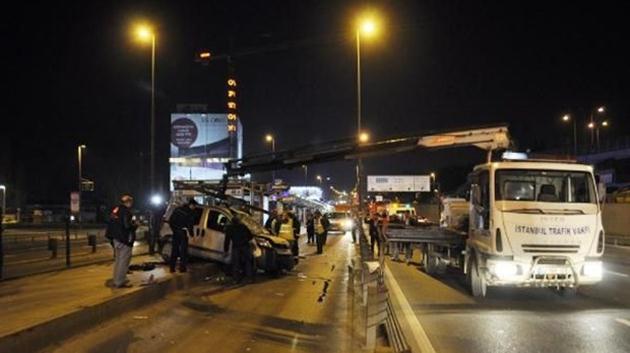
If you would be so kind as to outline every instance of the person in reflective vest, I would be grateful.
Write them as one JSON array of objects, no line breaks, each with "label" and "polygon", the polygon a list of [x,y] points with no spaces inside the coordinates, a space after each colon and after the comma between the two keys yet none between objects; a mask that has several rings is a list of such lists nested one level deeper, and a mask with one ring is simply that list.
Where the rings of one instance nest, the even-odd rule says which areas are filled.
[{"label": "person in reflective vest", "polygon": [[315,232],[316,238],[317,250],[317,254],[323,254],[323,247],[326,241],[327,232],[330,224],[327,218],[323,217],[319,210],[315,212],[314,223]]},{"label": "person in reflective vest", "polygon": [[290,244],[293,256],[298,257],[298,245],[295,236],[293,224],[293,220],[290,216],[288,212],[285,212],[282,216],[281,221],[280,228],[278,236],[287,240]]}]

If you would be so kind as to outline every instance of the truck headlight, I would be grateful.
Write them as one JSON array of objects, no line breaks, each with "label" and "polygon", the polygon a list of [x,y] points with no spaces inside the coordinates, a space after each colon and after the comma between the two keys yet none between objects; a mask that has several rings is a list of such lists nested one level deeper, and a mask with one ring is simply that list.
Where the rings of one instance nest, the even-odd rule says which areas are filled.
[{"label": "truck headlight", "polygon": [[493,273],[500,279],[505,279],[514,276],[518,274],[518,268],[516,264],[512,262],[506,261],[499,261],[494,263]]},{"label": "truck headlight", "polygon": [[353,228],[354,224],[354,221],[351,219],[347,219],[343,221],[344,228],[348,230]]},{"label": "truck headlight", "polygon": [[583,275],[586,277],[592,277],[601,278],[603,273],[602,262],[600,261],[588,261],[590,262],[585,262],[583,268]]},{"label": "truck headlight", "polygon": [[270,242],[266,239],[262,238],[256,238],[256,243],[257,241],[258,246],[268,248],[272,248],[272,246]]}]

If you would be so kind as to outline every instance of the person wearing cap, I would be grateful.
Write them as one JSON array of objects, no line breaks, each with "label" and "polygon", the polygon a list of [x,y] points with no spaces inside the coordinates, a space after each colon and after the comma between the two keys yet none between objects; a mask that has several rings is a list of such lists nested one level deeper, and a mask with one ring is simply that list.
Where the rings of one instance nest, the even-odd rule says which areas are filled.
[{"label": "person wearing cap", "polygon": [[188,256],[188,236],[192,237],[194,233],[195,213],[195,209],[198,204],[192,197],[187,203],[176,208],[171,215],[168,222],[173,233],[172,240],[171,254],[169,264],[171,273],[174,273],[176,268],[178,258],[180,259],[179,268],[180,272],[187,272]]},{"label": "person wearing cap", "polygon": [[135,239],[135,233],[137,226],[134,220],[131,208],[133,205],[133,197],[127,194],[121,197],[119,205],[112,209],[109,220],[108,229],[108,236],[111,237],[114,250],[113,285],[118,288],[126,288],[131,286],[128,282],[127,275],[132,253],[132,249]]}]

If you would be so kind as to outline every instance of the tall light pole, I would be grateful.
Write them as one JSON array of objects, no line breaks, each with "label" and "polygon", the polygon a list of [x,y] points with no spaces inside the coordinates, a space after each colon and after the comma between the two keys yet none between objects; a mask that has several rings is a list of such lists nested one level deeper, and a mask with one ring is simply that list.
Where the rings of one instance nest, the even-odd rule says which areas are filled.
[{"label": "tall light pole", "polygon": [[[357,87],[357,139],[361,140],[362,129],[361,131],[362,115],[362,105],[361,82],[361,40],[362,36],[370,37],[374,35],[377,29],[375,20],[370,16],[365,16],[359,20],[356,30],[356,43],[357,79],[356,83]],[[357,174],[357,188],[359,203],[359,211],[363,211],[363,193],[362,189],[363,169],[362,159],[358,157],[356,170]]]},{"label": "tall light pole", "polygon": [[79,201],[78,218],[77,218],[79,226],[81,225],[82,218],[81,214],[82,194],[82,180],[83,182],[82,173],[82,152],[86,147],[86,145],[82,144],[77,147],[78,172],[78,189]]},{"label": "tall light pole", "polygon": [[576,119],[571,117],[569,114],[565,114],[562,118],[562,121],[566,123],[571,122],[573,123],[573,144],[574,156],[577,156],[577,128]]},{"label": "tall light pole", "polygon": [[[275,145],[275,139],[273,135],[269,134],[268,133],[265,137],[265,140],[269,143],[271,143],[272,151],[273,154],[275,159],[275,154],[276,150]],[[273,170],[272,173],[272,186],[275,182],[275,170]]]},{"label": "tall light pole", "polygon": [[305,181],[304,185],[307,186],[308,184],[308,165],[302,165],[302,167],[304,170],[304,183]]},{"label": "tall light pole", "polygon": [[[595,112],[595,110],[592,110],[590,116],[590,121],[588,125],[588,127],[591,131],[591,146],[592,148],[595,144],[596,134],[597,136],[597,147],[599,150],[599,120],[598,118],[596,122],[594,111]],[[596,110],[596,112],[602,115],[605,113],[606,109],[604,106],[599,106]]]},{"label": "tall light pole", "polygon": [[151,44],[151,97],[150,120],[150,164],[149,177],[150,195],[154,194],[155,190],[155,90],[156,50],[156,36],[154,31],[150,25],[142,24],[137,26],[135,32],[138,39],[142,42]]}]

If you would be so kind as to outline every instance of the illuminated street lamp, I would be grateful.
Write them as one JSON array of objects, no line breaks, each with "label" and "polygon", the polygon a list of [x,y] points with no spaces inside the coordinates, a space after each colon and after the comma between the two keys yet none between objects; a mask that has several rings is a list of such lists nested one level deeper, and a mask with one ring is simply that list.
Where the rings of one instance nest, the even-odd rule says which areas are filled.
[{"label": "illuminated street lamp", "polygon": [[[356,29],[356,49],[357,71],[357,133],[360,142],[364,142],[361,137],[362,133],[361,129],[362,111],[361,80],[361,40],[363,37],[368,38],[373,37],[378,30],[376,18],[371,14],[365,14],[359,18]],[[363,211],[363,196],[362,183],[363,169],[362,158],[357,158],[357,189],[359,201],[359,210]]]},{"label": "illuminated street lamp", "polygon": [[[596,145],[598,150],[600,149],[599,128],[600,123],[601,125],[600,119],[595,119],[595,115],[592,110],[590,116],[590,121],[588,125],[589,129],[591,129],[591,146]],[[606,106],[600,106],[594,110],[600,115],[604,115],[606,111]],[[609,125],[607,122],[605,126]]]},{"label": "illuminated street lamp", "polygon": [[370,137],[368,133],[366,132],[361,132],[359,135],[359,141],[360,143],[364,143],[368,142]]},{"label": "illuminated street lamp", "polygon": [[323,180],[321,176],[322,175],[317,175],[316,178],[317,182],[318,181],[321,187],[322,181]]},{"label": "illuminated street lamp", "polygon": [[566,114],[562,116],[562,121],[566,123],[573,122],[573,135],[574,155],[577,156],[577,128],[576,119],[572,119],[572,118],[569,114]]},{"label": "illuminated street lamp", "polygon": [[[273,135],[269,134],[268,133],[265,137],[265,140],[269,143],[271,143],[272,151],[275,159],[275,154],[276,150],[275,145],[275,139]],[[276,170],[272,171],[272,184],[275,183],[275,171]]]},{"label": "illuminated street lamp", "polygon": [[151,193],[155,192],[155,80],[156,36],[155,32],[151,26],[147,24],[137,24],[134,28],[134,32],[137,39],[139,41],[146,44],[151,43],[151,96],[150,119],[150,157],[149,184]]}]

